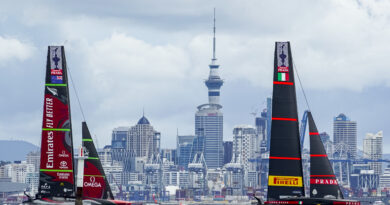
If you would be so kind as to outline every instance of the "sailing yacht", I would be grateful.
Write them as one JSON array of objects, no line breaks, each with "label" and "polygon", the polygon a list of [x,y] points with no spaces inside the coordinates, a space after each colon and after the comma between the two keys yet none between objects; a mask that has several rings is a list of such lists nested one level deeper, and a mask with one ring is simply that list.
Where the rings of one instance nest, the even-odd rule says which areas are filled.
[{"label": "sailing yacht", "polygon": [[[65,56],[65,51],[63,46],[48,46],[45,85],[42,132],[41,141],[41,152],[39,182],[38,192],[34,199],[28,195],[29,200],[23,203],[29,204],[77,204],[79,200],[76,200],[75,175],[72,129],[69,93],[67,67]],[[126,205],[135,203],[125,201],[115,200],[113,196],[88,128],[86,122],[82,122],[83,145],[90,155],[84,162],[84,174],[82,178],[82,188],[81,203],[88,204],[121,204]]]},{"label": "sailing yacht", "polygon": [[268,191],[268,200],[263,204],[337,204],[360,205],[359,201],[344,200],[336,179],[315,125],[311,112],[308,113],[310,136],[310,197],[305,196],[303,177],[301,146],[299,136],[297,105],[294,76],[293,62],[291,53],[290,42],[276,42],[275,48],[273,88],[272,109],[272,115],[271,138],[269,162]]}]

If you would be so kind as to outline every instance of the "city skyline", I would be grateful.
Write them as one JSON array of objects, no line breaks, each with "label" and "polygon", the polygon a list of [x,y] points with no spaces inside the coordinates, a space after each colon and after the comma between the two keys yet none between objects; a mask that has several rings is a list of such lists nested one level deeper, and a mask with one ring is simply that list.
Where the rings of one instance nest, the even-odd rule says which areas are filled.
[{"label": "city skyline", "polygon": [[[294,17],[287,22],[276,14],[279,9],[298,8],[291,3],[278,7],[277,3],[264,3],[253,4],[246,2],[240,6],[233,2],[216,1],[213,5],[194,8],[201,3],[191,2],[185,5],[180,4],[181,12],[170,8],[177,1],[170,1],[168,5],[146,9],[142,2],[113,4],[116,13],[99,13],[100,6],[92,6],[89,11],[83,11],[89,4],[81,4],[80,10],[72,11],[75,5],[67,4],[61,9],[46,1],[41,1],[38,8],[27,2],[18,8],[12,3],[5,4],[0,15],[0,22],[3,28],[0,37],[0,61],[0,88],[3,94],[0,104],[2,115],[0,119],[0,139],[24,139],[39,146],[41,132],[45,60],[47,45],[64,44],[68,62],[92,135],[97,138],[100,146],[110,144],[112,130],[118,126],[134,126],[142,114],[142,110],[145,106],[145,115],[161,133],[161,147],[174,148],[178,128],[180,135],[194,135],[194,114],[196,107],[207,100],[206,89],[202,81],[207,78],[209,61],[212,56],[212,29],[213,7],[217,8],[218,42],[217,46],[218,62],[221,66],[220,74],[225,81],[221,96],[224,115],[224,140],[232,140],[233,126],[241,124],[254,125],[255,119],[250,113],[257,110],[258,117],[266,104],[266,98],[272,94],[272,58],[274,41],[283,39],[292,41],[292,54],[320,132],[332,133],[332,119],[342,112],[358,123],[357,138],[360,150],[365,134],[384,130],[384,154],[390,147],[390,139],[385,139],[389,129],[386,125],[388,110],[387,106],[390,81],[383,64],[389,49],[382,42],[387,42],[390,31],[376,28],[387,24],[388,20],[380,15],[387,15],[384,8],[390,7],[384,3],[357,3],[351,0],[340,4],[335,1],[314,3],[306,2],[306,8],[312,9],[307,15],[314,17],[313,21],[304,21],[305,15],[294,11]],[[81,143],[81,115],[75,94],[72,89],[70,94],[75,147]],[[304,110],[304,99],[298,85],[297,89],[300,117]],[[313,26],[311,31],[303,28],[301,21]],[[22,10],[24,15],[16,15],[16,10]],[[338,16],[337,22],[331,14]],[[367,41],[376,38],[375,42]],[[274,8],[267,12],[267,8]],[[344,28],[344,24],[351,25]]]}]

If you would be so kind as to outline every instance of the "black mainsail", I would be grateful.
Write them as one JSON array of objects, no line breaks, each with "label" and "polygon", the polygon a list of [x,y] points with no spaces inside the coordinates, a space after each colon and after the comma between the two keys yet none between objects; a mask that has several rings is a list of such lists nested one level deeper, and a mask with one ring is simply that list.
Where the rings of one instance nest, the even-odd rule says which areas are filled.
[{"label": "black mainsail", "polygon": [[64,47],[62,46],[49,46],[47,60],[45,85],[42,132],[40,170],[39,184],[37,198],[48,197],[70,197],[74,196],[75,185],[73,159],[73,147],[71,119],[71,114],[70,109],[67,70]]},{"label": "black mainsail", "polygon": [[113,195],[108,182],[105,174],[100,160],[92,138],[87,125],[86,122],[82,122],[82,142],[83,146],[88,154],[88,158],[84,162],[84,166],[83,189],[83,197],[88,197],[100,199],[114,199]]},{"label": "black mainsail", "polygon": [[272,117],[271,138],[269,164],[268,189],[268,200],[277,200],[282,198],[295,196],[300,197],[305,195],[304,190],[302,167],[299,133],[297,107],[293,66],[290,46],[290,42],[276,42],[275,47],[274,70],[273,92],[272,103]]},{"label": "black mainsail", "polygon": [[311,112],[308,112],[309,129],[310,141],[310,197],[315,198],[334,198],[343,199],[343,196],[338,184],[336,177],[334,174],[332,167],[329,161],[324,147],[320,137],[315,123],[312,116]]}]

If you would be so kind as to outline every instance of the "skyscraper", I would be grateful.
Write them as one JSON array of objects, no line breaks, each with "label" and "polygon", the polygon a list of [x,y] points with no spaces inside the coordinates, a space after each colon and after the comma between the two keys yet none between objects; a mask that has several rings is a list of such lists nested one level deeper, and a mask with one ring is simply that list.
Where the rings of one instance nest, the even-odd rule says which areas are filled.
[{"label": "skyscraper", "polygon": [[[374,160],[382,159],[382,147],[383,131],[379,131],[379,132],[375,134],[371,133],[367,133],[363,143],[363,154],[364,158]],[[370,169],[374,170],[375,174],[381,175],[382,171],[382,166],[381,162],[370,162],[369,161]]]},{"label": "skyscraper", "polygon": [[193,135],[187,135],[179,136],[178,134],[177,139],[177,159],[179,167],[187,169],[188,164],[192,161],[191,156],[191,154],[193,146],[193,142],[195,138],[195,136]]},{"label": "skyscraper", "polygon": [[233,142],[231,141],[225,141],[223,142],[224,152],[224,164],[230,163],[232,159],[233,149]]},{"label": "skyscraper", "polygon": [[342,143],[348,146],[348,151],[349,155],[352,159],[356,158],[357,150],[357,124],[355,121],[351,121],[346,115],[341,113],[338,116],[334,118],[333,129],[334,142],[335,146],[337,146]]},{"label": "skyscraper", "polygon": [[142,116],[136,125],[131,127],[128,134],[127,146],[127,150],[130,150],[134,152],[136,157],[147,157],[148,160],[154,153],[154,155],[159,153],[160,151],[160,133],[154,130],[154,129],[150,124],[149,120],[144,116]]},{"label": "skyscraper", "polygon": [[204,155],[206,163],[208,168],[219,168],[223,166],[223,114],[221,111],[222,106],[219,103],[220,99],[220,88],[223,84],[223,81],[220,77],[218,73],[219,67],[216,63],[215,48],[216,48],[215,27],[215,12],[214,15],[214,25],[213,29],[214,33],[213,42],[213,56],[210,66],[209,64],[210,71],[209,76],[205,83],[208,89],[208,95],[209,103],[198,106],[198,110],[195,115],[195,134],[199,139],[204,138]]}]

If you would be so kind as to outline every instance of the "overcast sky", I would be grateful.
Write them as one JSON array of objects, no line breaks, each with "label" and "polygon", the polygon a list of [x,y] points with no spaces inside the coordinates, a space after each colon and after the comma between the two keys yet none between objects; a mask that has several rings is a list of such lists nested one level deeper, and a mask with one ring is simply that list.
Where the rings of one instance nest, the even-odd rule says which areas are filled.
[{"label": "overcast sky", "polygon": [[[328,132],[333,138],[332,119],[340,113],[344,113],[358,124],[358,146],[362,148],[362,140],[366,133],[384,130],[384,153],[390,153],[389,125],[390,75],[389,63],[390,47],[390,1],[323,0],[281,1],[235,1],[231,0],[211,1],[180,0],[174,1],[147,0],[131,1],[27,1],[2,1],[0,8],[0,114],[0,139],[23,139],[39,145],[41,132],[45,66],[48,45],[64,45],[68,65],[73,77],[90,130],[97,139],[99,147],[110,144],[112,129],[119,126],[134,126],[142,115],[142,109],[155,129],[162,134],[162,147],[174,148],[176,144],[176,134],[194,134],[194,117],[197,106],[207,102],[207,89],[204,82],[209,72],[208,64],[212,55],[212,37],[213,7],[217,9],[217,54],[221,77],[226,81],[221,90],[221,100],[224,116],[224,140],[232,139],[232,129],[237,124],[254,124],[253,112],[260,112],[265,106],[265,98],[272,95],[274,41],[290,41],[294,60],[319,130]],[[71,84],[71,101],[74,142],[78,146],[81,141],[81,113]],[[306,108],[300,87],[297,87],[300,117]]]}]

